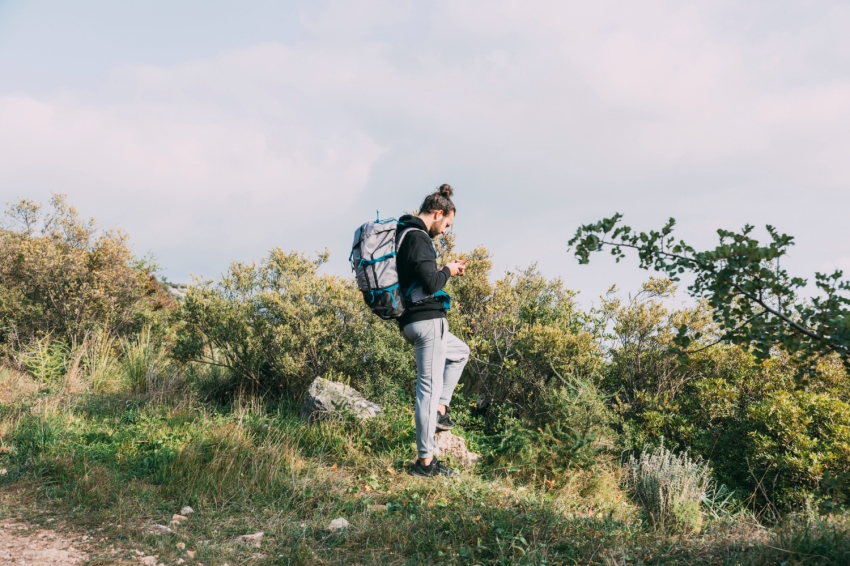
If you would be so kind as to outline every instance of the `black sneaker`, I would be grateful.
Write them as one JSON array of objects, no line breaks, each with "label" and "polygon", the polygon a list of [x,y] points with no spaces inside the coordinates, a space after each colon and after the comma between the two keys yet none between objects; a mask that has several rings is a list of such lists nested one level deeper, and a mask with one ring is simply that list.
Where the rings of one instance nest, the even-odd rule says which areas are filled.
[{"label": "black sneaker", "polygon": [[448,414],[442,414],[438,412],[436,429],[439,431],[447,431],[452,429],[456,425],[451,419]]},{"label": "black sneaker", "polygon": [[418,458],[410,471],[410,474],[417,477],[426,478],[441,476],[450,477],[455,477],[459,476],[458,472],[445,467],[435,456],[428,466],[423,465]]}]

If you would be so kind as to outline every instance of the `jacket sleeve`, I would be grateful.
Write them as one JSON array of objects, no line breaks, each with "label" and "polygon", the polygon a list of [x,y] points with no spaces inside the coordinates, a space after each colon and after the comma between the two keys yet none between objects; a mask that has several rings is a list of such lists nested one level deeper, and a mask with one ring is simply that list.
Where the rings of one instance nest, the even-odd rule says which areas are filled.
[{"label": "jacket sleeve", "polygon": [[438,270],[435,255],[431,243],[427,240],[428,236],[421,233],[414,233],[409,235],[408,259],[415,275],[415,281],[419,283],[426,294],[434,294],[445,286],[451,275],[451,270],[447,267]]}]

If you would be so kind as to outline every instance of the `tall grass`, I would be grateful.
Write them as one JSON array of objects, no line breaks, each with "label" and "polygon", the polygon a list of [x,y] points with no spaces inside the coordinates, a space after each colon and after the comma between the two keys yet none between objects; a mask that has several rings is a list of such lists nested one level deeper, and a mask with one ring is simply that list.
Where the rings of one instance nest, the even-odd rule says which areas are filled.
[{"label": "tall grass", "polygon": [[686,452],[676,455],[662,444],[650,452],[644,449],[638,457],[630,456],[624,468],[624,483],[644,510],[654,527],[661,529],[672,529],[687,532],[698,532],[702,525],[701,505],[712,482],[708,466],[699,458],[692,460]]},{"label": "tall grass", "polygon": [[83,372],[84,377],[93,391],[104,391],[114,389],[120,385],[120,365],[116,355],[116,340],[103,328],[87,335],[79,349],[79,364]]},{"label": "tall grass", "polygon": [[176,376],[169,366],[167,352],[160,342],[152,334],[149,328],[145,327],[137,336],[123,339],[121,343],[123,372],[132,390],[138,393],[151,393],[169,389],[175,384]]},{"label": "tall grass", "polygon": [[172,492],[187,503],[212,505],[219,508],[232,501],[279,499],[288,495],[293,481],[294,470],[300,468],[300,459],[285,434],[273,430],[258,441],[243,426],[230,422],[205,431],[204,437],[194,439],[185,446],[169,470],[166,482]]}]

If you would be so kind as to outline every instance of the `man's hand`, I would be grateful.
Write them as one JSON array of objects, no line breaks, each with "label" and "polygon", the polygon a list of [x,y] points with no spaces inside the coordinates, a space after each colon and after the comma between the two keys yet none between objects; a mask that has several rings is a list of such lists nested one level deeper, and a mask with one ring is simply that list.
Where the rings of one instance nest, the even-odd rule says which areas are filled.
[{"label": "man's hand", "polygon": [[446,264],[446,267],[449,267],[452,276],[464,276],[465,274],[466,260],[454,260]]}]

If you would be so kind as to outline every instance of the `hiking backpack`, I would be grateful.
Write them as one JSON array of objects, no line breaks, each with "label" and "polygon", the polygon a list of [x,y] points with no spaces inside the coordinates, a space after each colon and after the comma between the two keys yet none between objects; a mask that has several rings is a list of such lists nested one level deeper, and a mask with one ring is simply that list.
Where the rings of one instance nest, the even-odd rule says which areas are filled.
[{"label": "hiking backpack", "polygon": [[439,291],[432,295],[426,295],[417,284],[404,291],[400,290],[396,257],[402,243],[408,233],[415,230],[428,234],[420,228],[410,227],[402,230],[399,238],[395,237],[399,226],[406,227],[394,218],[365,223],[356,230],[350,259],[358,287],[371,311],[383,319],[393,319],[402,316],[408,304],[414,304],[430,297],[440,297],[445,308],[450,308],[450,299],[446,293]]}]

